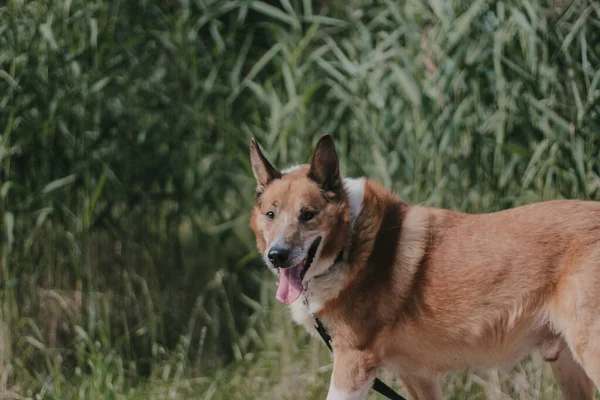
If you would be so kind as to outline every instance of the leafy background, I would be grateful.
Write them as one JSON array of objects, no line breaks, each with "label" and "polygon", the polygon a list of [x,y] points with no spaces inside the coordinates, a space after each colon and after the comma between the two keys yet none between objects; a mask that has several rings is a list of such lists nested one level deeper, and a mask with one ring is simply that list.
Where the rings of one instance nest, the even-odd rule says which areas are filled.
[{"label": "leafy background", "polygon": [[[598,199],[600,183],[600,5],[594,1],[304,0],[142,0],[135,2],[120,0],[9,0],[0,5],[0,394],[4,398],[69,399],[191,398],[212,399],[324,398],[332,364],[325,348],[290,322],[285,309],[274,301],[274,281],[264,273],[248,224],[254,185],[248,158],[249,139],[255,136],[270,159],[280,167],[306,161],[320,134],[330,132],[335,138],[344,175],[364,175],[381,181],[407,201],[471,212],[487,212],[536,201],[559,198]],[[443,378],[445,398],[560,398],[547,366],[535,355],[509,370],[456,373]],[[403,391],[393,375],[381,376]]]}]

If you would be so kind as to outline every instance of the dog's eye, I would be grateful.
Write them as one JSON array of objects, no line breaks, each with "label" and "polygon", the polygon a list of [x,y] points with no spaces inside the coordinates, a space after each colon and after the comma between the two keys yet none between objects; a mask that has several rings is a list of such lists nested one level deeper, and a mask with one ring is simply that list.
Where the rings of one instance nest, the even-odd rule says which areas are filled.
[{"label": "dog's eye", "polygon": [[274,212],[273,211],[269,211],[265,214],[268,220],[273,220],[275,216]]},{"label": "dog's eye", "polygon": [[305,222],[309,221],[313,219],[316,213],[311,211],[305,210],[303,211],[301,211],[299,218],[301,221]]}]

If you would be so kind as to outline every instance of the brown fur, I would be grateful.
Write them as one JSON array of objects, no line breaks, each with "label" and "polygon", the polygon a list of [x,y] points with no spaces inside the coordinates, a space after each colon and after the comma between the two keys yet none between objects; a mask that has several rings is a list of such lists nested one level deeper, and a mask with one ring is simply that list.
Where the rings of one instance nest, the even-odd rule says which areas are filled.
[{"label": "brown fur", "polygon": [[[295,246],[299,245],[302,240],[299,227],[300,223],[297,219],[292,217],[298,214],[302,208],[321,211],[310,224],[321,230],[324,226],[344,232],[348,226],[348,215],[347,204],[341,196],[336,201],[332,201],[333,196],[323,192],[307,177],[308,165],[298,170],[287,174],[280,178],[273,181],[269,186],[269,190],[259,195],[255,209],[251,217],[251,226],[254,231],[262,233],[256,235],[257,247],[262,254],[265,250],[267,240],[273,239],[273,234],[279,234],[283,229],[283,225],[286,221],[282,218],[272,224],[259,217],[270,210],[286,210],[290,215],[291,224],[285,226],[285,241]],[[328,240],[323,243],[323,256],[336,254],[344,244],[345,234],[327,236]],[[267,239],[263,236],[266,231]],[[291,192],[295,196],[289,196]]]},{"label": "brown fur", "polygon": [[[361,211],[350,231],[347,198],[336,179],[338,163],[326,184],[336,192],[327,194],[309,175],[315,163],[313,155],[313,165],[300,168],[267,185],[252,215],[252,225],[261,254],[265,251],[270,235],[282,233],[301,238],[304,230],[322,231],[329,240],[323,245],[328,257],[341,251],[349,242],[345,264],[334,267],[341,278],[339,291],[331,293],[317,313],[332,335],[335,359],[332,386],[339,392],[329,398],[357,398],[338,394],[355,392],[373,381],[377,368],[385,366],[397,371],[413,399],[440,399],[441,393],[435,378],[441,373],[469,367],[495,367],[511,365],[537,349],[545,359],[553,362],[553,370],[566,399],[593,399],[593,382],[600,383],[600,203],[563,200],[537,203],[499,212],[473,215],[427,207],[408,205],[378,183],[366,180]],[[310,228],[294,222],[264,224],[259,216],[274,202],[292,214],[306,205],[320,210],[318,218]],[[330,160],[319,172],[324,175],[333,167]],[[320,143],[317,147],[321,153],[335,151]],[[327,268],[320,266],[320,273],[327,273]]]}]

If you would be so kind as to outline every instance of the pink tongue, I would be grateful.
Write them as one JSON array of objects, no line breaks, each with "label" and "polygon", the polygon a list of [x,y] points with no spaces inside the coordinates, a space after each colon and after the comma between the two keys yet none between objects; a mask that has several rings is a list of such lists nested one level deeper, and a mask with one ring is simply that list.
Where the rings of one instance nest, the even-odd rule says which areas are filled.
[{"label": "pink tongue", "polygon": [[290,304],[297,300],[303,291],[303,287],[300,276],[302,268],[302,263],[297,266],[287,269],[279,270],[279,280],[276,298],[281,302],[285,304]]}]

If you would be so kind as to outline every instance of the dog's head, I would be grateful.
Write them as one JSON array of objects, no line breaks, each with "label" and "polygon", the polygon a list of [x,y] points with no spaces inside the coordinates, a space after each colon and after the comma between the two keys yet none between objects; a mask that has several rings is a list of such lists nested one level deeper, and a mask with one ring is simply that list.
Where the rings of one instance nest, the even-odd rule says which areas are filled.
[{"label": "dog's head", "polygon": [[290,304],[297,300],[304,290],[304,284],[313,277],[324,273],[334,262],[338,254],[343,250],[349,225],[350,213],[347,198],[339,171],[338,159],[332,137],[324,134],[316,145],[309,164],[305,164],[280,173],[265,157],[253,139],[250,144],[250,158],[253,172],[257,182],[256,195],[256,203],[251,216],[251,226],[256,236],[257,247],[267,265],[279,278],[277,293],[277,299],[286,304]]}]

